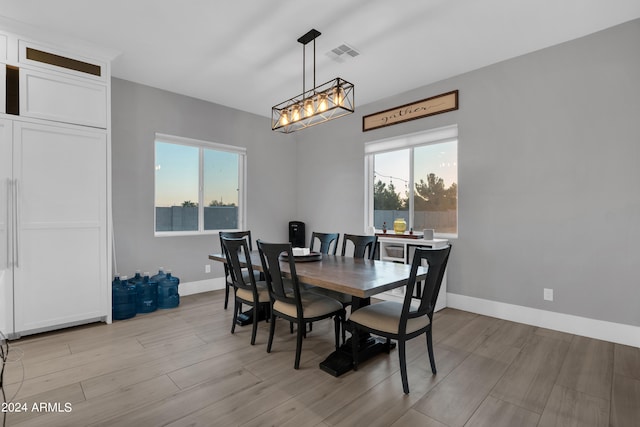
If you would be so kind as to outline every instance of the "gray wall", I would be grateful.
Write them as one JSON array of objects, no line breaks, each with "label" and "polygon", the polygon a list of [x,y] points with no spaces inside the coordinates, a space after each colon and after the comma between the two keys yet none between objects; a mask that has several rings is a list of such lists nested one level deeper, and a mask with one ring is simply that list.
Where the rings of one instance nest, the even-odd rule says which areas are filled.
[{"label": "gray wall", "polygon": [[[219,239],[217,235],[173,237],[154,237],[154,137],[156,132],[232,145],[247,147],[247,227],[252,230],[253,237],[280,241],[287,239],[288,220],[296,219],[297,196],[295,163],[297,148],[292,139],[271,132],[269,119],[115,78],[112,81],[112,127],[113,215],[116,259],[119,274],[132,275],[137,269],[153,272],[160,266],[171,269],[184,283],[223,276],[220,265],[207,259],[207,254],[219,251]],[[205,274],[204,266],[207,262],[213,265],[212,274]]]},{"label": "gray wall", "polygon": [[[448,277],[448,291],[458,294],[640,327],[640,289],[637,266],[640,255],[640,167],[640,78],[640,19],[576,40],[526,55],[358,108],[355,114],[287,136],[269,131],[269,119],[120,80],[113,79],[113,196],[115,240],[118,266],[121,273],[130,274],[136,269],[153,270],[162,265],[170,268],[186,282],[221,276],[219,265],[210,276],[203,273],[206,254],[219,249],[217,236],[153,238],[153,134],[158,132],[248,147],[248,226],[258,238],[287,240],[287,221],[294,219],[307,222],[307,240],[312,230],[364,233],[364,142],[452,124],[459,125],[459,237],[455,239]],[[460,110],[364,133],[361,129],[361,116],[452,90],[460,89]],[[542,301],[543,287],[555,289],[555,302]]]},{"label": "gray wall", "polygon": [[[364,142],[457,123],[459,128],[459,236],[454,242],[448,277],[448,290],[453,293],[602,320],[640,326],[640,282],[637,275],[640,258],[640,173],[640,48],[640,19],[598,33],[478,70],[358,108],[356,114],[297,134],[299,171],[297,185],[299,218],[307,223],[307,231],[363,232]],[[360,130],[362,116],[455,89],[460,89],[460,110],[364,133]],[[542,301],[544,287],[554,288],[555,302]]]}]

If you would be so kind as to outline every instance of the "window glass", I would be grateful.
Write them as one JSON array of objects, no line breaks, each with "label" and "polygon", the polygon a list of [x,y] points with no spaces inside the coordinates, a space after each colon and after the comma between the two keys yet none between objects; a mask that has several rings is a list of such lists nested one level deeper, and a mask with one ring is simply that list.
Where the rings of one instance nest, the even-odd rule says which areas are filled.
[{"label": "window glass", "polygon": [[413,226],[414,230],[434,229],[441,233],[457,233],[457,141],[434,144],[414,148],[413,172],[414,176],[413,207]]},{"label": "window glass", "polygon": [[410,149],[394,151],[376,154],[374,158],[374,228],[381,229],[385,226],[389,229],[393,229],[393,223],[396,218],[404,218],[409,225],[409,202],[410,168],[408,167],[410,162]]},{"label": "window glass", "polygon": [[421,233],[423,229],[434,229],[436,234],[451,236],[457,234],[458,179],[457,174],[457,125],[451,126],[365,143],[365,168],[367,187],[365,212],[367,216],[366,231],[373,227],[378,232],[385,228],[393,233],[393,223],[398,218],[403,218],[406,222],[408,232],[412,229],[417,233]]},{"label": "window glass", "polygon": [[156,216],[156,231],[198,231],[199,151],[198,147],[167,143],[157,141],[156,146],[155,196]]},{"label": "window glass", "polygon": [[155,235],[171,235],[216,232],[220,230],[234,230],[243,228],[244,208],[243,204],[245,151],[241,148],[183,138],[157,134],[155,144]]},{"label": "window glass", "polygon": [[239,184],[238,180],[239,174],[238,166],[239,162],[239,155],[234,153],[205,149],[204,154],[204,230],[238,229],[238,191]]}]

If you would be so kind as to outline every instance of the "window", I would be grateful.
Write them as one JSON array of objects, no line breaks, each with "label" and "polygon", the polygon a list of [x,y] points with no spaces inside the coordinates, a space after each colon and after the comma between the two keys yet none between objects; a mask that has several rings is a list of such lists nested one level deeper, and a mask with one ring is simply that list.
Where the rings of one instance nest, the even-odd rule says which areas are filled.
[{"label": "window", "polygon": [[246,150],[243,148],[160,134],[156,134],[155,143],[155,232],[156,236],[171,235],[183,235],[205,233],[214,233],[220,230],[231,230],[244,229],[245,206],[244,193]]},{"label": "window", "polygon": [[437,129],[384,140],[370,142],[365,145],[366,197],[366,207],[367,229],[373,227],[380,231],[385,223],[388,230],[393,230],[393,223],[396,218],[404,218],[407,223],[407,230],[413,229],[419,232],[426,228],[434,229],[437,234],[449,237],[457,235],[457,188],[458,184],[457,169],[457,125]]}]

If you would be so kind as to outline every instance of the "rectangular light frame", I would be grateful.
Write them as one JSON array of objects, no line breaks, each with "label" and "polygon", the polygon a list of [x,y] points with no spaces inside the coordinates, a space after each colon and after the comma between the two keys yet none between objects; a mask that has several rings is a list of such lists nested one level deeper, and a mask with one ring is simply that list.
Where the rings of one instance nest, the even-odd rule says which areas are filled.
[{"label": "rectangular light frame", "polygon": [[272,107],[272,130],[284,133],[290,133],[353,113],[355,109],[354,94],[354,85],[338,77]]}]

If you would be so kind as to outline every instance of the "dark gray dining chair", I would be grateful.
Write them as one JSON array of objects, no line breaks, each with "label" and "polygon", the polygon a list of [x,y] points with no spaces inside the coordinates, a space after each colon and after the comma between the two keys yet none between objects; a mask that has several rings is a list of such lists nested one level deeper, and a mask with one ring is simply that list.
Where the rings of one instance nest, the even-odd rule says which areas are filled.
[{"label": "dark gray dining chair", "polygon": [[[366,332],[386,338],[389,345],[391,339],[397,340],[397,344],[403,390],[405,394],[409,393],[406,358],[406,341],[426,333],[427,347],[432,373],[436,374],[436,369],[432,339],[433,313],[451,250],[450,245],[445,248],[435,249],[420,247],[415,249],[411,270],[403,303],[391,301],[386,301],[369,305],[354,311],[351,315],[347,323],[352,333],[352,353],[355,371],[358,367],[358,332]],[[417,268],[422,265],[423,259],[428,265],[428,269],[424,287],[418,306],[412,306],[413,299],[413,291],[416,284]]]},{"label": "dark gray dining chair", "polygon": [[[362,235],[344,234],[341,255],[346,257],[347,248],[353,246],[352,258],[361,258],[374,259],[377,243],[377,236],[373,235]],[[316,287],[312,290],[314,292],[331,297],[340,301],[345,309],[352,304],[352,296],[341,292]],[[343,337],[343,342],[345,339],[345,330],[344,326],[342,331]]]},{"label": "dark gray dining chair", "polygon": [[[245,304],[253,307],[251,345],[254,345],[257,332],[257,325],[260,317],[259,313],[262,309],[264,313],[268,313],[270,306],[270,299],[266,282],[262,281],[256,281],[254,274],[244,274],[248,271],[253,271],[253,267],[251,263],[250,251],[246,238],[238,238],[220,237],[223,245],[231,280],[232,286],[234,290],[234,312],[231,333],[234,334],[238,316],[242,311],[242,305]],[[245,269],[241,266],[246,265]],[[264,319],[268,318],[265,314]]]},{"label": "dark gray dining chair", "polygon": [[[222,243],[222,238],[241,238],[246,239],[250,251],[252,249],[252,244],[251,231],[249,230],[243,231],[225,232],[223,231],[219,232],[221,251],[226,256],[224,245]],[[225,282],[225,292],[224,309],[227,309],[230,291],[233,286],[228,265],[224,264]],[[244,267],[243,272],[246,281],[248,280],[249,270]],[[256,281],[260,281],[260,275],[258,271],[253,272]]]},{"label": "dark gray dining chair", "polygon": [[[277,317],[281,318],[297,324],[297,338],[294,368],[299,369],[303,337],[306,333],[306,324],[329,318],[334,318],[336,351],[340,343],[340,329],[345,315],[345,311],[340,302],[334,299],[302,290],[297,276],[291,243],[266,243],[258,240],[257,244],[270,296],[272,300],[269,338],[266,352],[271,352]],[[285,280],[280,264],[282,253],[287,257],[281,261],[288,264],[290,272],[290,280]]]},{"label": "dark gray dining chair", "polygon": [[320,244],[320,248],[315,252],[319,252],[323,254],[327,254],[336,255],[337,251],[340,233],[329,233],[313,232],[311,237],[310,246],[310,251],[314,251],[314,245],[317,240]]},{"label": "dark gray dining chair", "polygon": [[345,256],[347,252],[347,248],[353,246],[353,252],[352,256],[355,258],[365,258],[373,260],[376,252],[378,238],[374,235],[362,235],[344,234],[341,255]]}]

